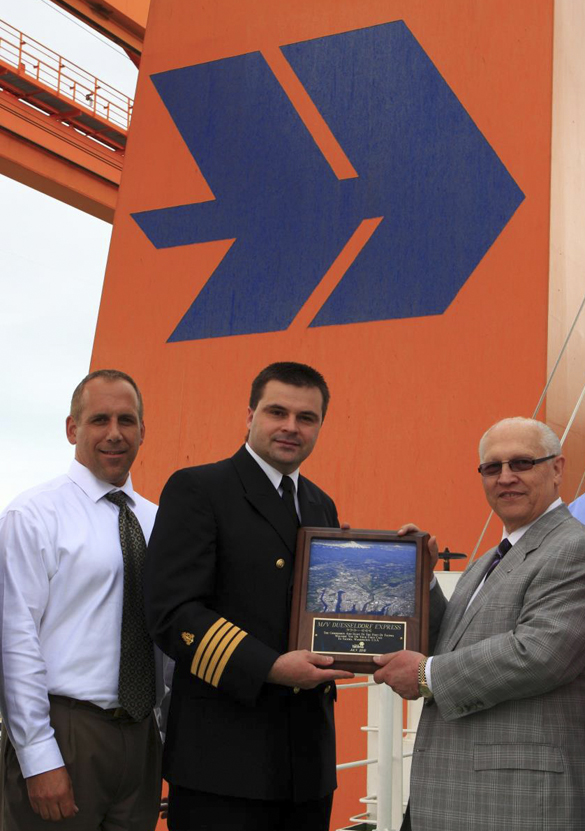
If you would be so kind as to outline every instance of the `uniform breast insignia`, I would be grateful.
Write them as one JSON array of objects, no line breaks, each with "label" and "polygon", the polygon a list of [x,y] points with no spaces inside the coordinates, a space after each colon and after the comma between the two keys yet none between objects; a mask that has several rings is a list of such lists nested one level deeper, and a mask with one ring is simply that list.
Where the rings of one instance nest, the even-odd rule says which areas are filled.
[{"label": "uniform breast insignia", "polygon": [[182,632],[181,637],[187,646],[191,646],[194,640],[194,635],[190,633],[186,632]]}]

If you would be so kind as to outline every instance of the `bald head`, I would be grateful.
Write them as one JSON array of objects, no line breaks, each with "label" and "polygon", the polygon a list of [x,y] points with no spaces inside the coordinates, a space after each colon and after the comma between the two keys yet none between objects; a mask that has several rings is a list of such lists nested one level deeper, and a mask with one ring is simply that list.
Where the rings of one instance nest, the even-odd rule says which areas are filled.
[{"label": "bald head", "polygon": [[[548,426],[533,419],[519,418],[507,418],[492,426],[481,438],[479,452],[482,465],[493,465],[493,469],[482,470],[482,481],[488,503],[503,522],[508,533],[529,524],[539,518],[558,497],[564,464],[559,440]],[[519,464],[514,471],[509,463],[516,461],[530,462],[537,460],[535,465],[528,464],[523,471]]]}]

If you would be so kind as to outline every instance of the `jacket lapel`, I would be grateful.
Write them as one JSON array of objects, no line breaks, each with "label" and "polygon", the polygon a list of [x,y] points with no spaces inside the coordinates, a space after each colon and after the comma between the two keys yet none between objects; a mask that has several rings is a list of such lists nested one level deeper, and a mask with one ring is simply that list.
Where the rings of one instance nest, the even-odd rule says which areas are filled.
[{"label": "jacket lapel", "polygon": [[469,605],[471,597],[483,579],[493,559],[495,548],[491,549],[475,564],[469,569],[469,584],[455,605],[452,618],[445,616],[440,640],[436,651],[445,652],[453,650],[477,613],[487,601],[500,593],[504,583],[513,578],[513,572],[523,563],[527,556],[537,549],[550,531],[571,516],[566,506],[562,505],[541,517],[521,538],[510,550]]},{"label": "jacket lapel", "polygon": [[247,500],[255,509],[277,532],[291,553],[295,552],[297,533],[298,529],[283,503],[276,489],[244,446],[231,459],[244,488],[244,495]]},{"label": "jacket lapel", "polygon": [[449,651],[452,647],[453,640],[463,625],[463,631],[467,624],[463,624],[467,608],[471,598],[480,584],[491,562],[495,548],[493,548],[477,561],[462,574],[457,587],[457,596],[450,600],[442,620],[440,634],[435,651],[436,653]]},{"label": "jacket lapel", "polygon": [[495,569],[470,604],[471,598],[483,579],[492,562],[497,548],[492,548],[478,562],[475,571],[472,590],[467,592],[459,605],[459,613],[458,620],[446,635],[446,639],[441,645],[441,651],[451,651],[455,647],[475,616],[480,610],[487,600],[497,595],[501,589],[501,585],[512,571],[525,560],[526,552],[521,546],[522,538],[508,553],[502,561]]},{"label": "jacket lapel", "polygon": [[299,476],[299,484],[298,491],[299,505],[301,516],[301,525],[311,527],[327,527],[329,524],[324,505],[318,501],[309,487],[304,477]]}]

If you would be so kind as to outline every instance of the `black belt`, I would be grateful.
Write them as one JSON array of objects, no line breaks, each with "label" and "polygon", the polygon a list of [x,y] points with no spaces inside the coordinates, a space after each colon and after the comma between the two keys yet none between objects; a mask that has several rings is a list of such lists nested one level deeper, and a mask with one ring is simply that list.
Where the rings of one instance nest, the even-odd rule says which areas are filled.
[{"label": "black belt", "polygon": [[66,696],[53,694],[49,694],[49,700],[52,702],[61,703],[72,709],[77,708],[86,709],[99,714],[111,720],[136,723],[135,721],[125,708],[121,707],[111,708],[103,708],[89,701],[76,699]]}]

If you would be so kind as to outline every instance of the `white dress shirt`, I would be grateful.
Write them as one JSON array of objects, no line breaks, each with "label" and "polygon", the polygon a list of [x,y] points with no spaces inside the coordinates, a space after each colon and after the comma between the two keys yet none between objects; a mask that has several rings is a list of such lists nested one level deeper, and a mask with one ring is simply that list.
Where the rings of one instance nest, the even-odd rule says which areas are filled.
[{"label": "white dress shirt", "polygon": [[292,480],[294,484],[294,500],[297,513],[300,521],[301,516],[298,498],[298,482],[300,470],[299,468],[289,474],[284,474],[270,465],[256,453],[248,443],[245,444],[246,449],[258,464],[274,486],[282,498],[283,490],[281,486],[283,475],[288,475]]},{"label": "white dress shirt", "polygon": [[[558,507],[562,504],[562,499],[559,497],[552,503],[548,507],[538,518],[508,534],[504,527],[501,540],[503,540],[507,538],[511,546],[515,545],[524,535],[542,516]],[[467,609],[469,607],[485,583],[486,577],[484,577],[471,598],[468,604]]]},{"label": "white dress shirt", "polygon": [[[18,496],[0,515],[0,600],[2,679],[1,708],[24,778],[62,766],[63,760],[50,723],[48,693],[89,701],[103,708],[117,707],[123,586],[123,563],[118,526],[119,508],[103,497],[118,488],[98,479],[84,466],[74,460],[68,473]],[[148,541],[158,507],[134,492],[130,476],[122,487]]]},{"label": "white dress shirt", "polygon": [[585,524],[585,493],[575,500],[568,506],[570,511],[575,518],[578,519],[581,523]]}]

